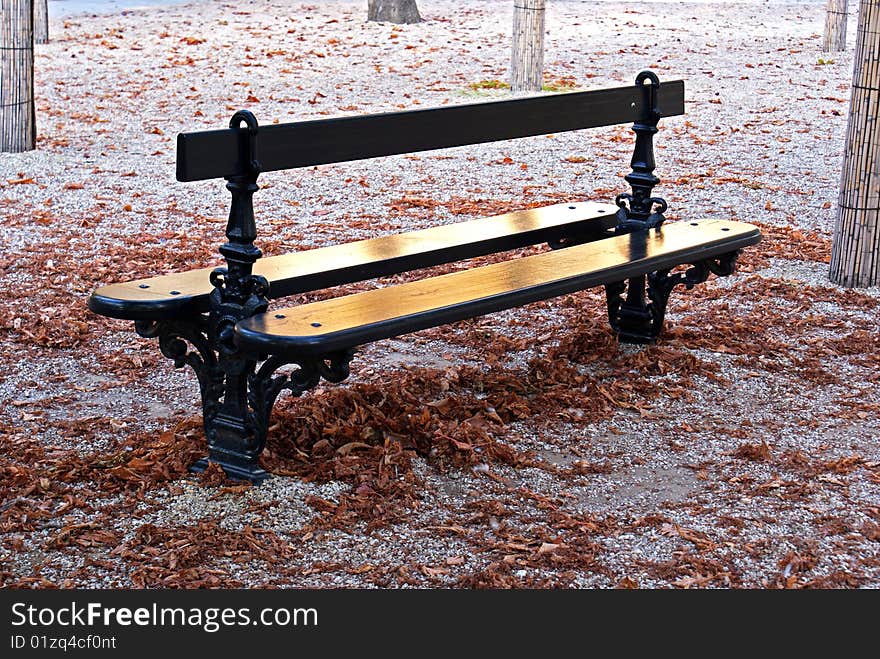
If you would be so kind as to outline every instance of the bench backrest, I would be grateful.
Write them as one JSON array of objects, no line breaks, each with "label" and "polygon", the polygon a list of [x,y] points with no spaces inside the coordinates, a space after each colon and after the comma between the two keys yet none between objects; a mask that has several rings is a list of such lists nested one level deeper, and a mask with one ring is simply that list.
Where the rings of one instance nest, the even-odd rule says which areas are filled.
[{"label": "bench backrest", "polygon": [[[653,72],[643,71],[637,75],[634,86],[372,115],[316,120],[260,127],[255,117],[247,110],[234,113],[228,129],[178,134],[177,179],[184,182],[224,177],[232,197],[226,231],[228,242],[218,248],[228,265],[213,272],[211,280],[219,295],[232,299],[241,311],[231,315],[245,317],[252,314],[258,303],[266,305],[267,280],[253,274],[253,264],[263,255],[254,243],[257,233],[252,197],[259,188],[256,178],[264,172],[519,138],[631,122],[636,136],[631,164],[632,172],[624,177],[633,191],[617,195],[616,233],[661,225],[667,202],[652,196],[652,188],[660,181],[652,174],[655,167],[652,141],[660,118],[684,113],[684,83],[678,80],[661,84]],[[412,260],[401,265],[402,270],[418,267]]]},{"label": "bench backrest", "polygon": [[361,116],[345,117],[261,126],[256,133],[243,127],[179,134],[177,144],[177,179],[182,182],[246,175],[253,157],[258,161],[260,171],[265,172],[490,142],[632,122],[639,123],[684,113],[684,81],[669,81],[656,88],[655,99],[651,98],[651,85],[638,84],[615,88]]}]

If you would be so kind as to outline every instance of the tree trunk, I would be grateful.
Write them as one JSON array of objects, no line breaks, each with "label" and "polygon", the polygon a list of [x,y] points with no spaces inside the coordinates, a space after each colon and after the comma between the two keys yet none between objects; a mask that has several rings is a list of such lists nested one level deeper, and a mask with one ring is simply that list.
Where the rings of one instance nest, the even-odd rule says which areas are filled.
[{"label": "tree trunk", "polygon": [[825,24],[822,49],[826,52],[837,52],[845,50],[846,44],[846,33],[848,13],[848,0],[828,0],[826,11],[826,20]]},{"label": "tree trunk", "polygon": [[34,43],[40,45],[49,43],[48,10],[48,0],[33,0],[34,14]]},{"label": "tree trunk", "polygon": [[415,0],[368,0],[368,21],[389,22],[400,24],[408,24],[421,22],[421,17]]},{"label": "tree trunk", "polygon": [[543,59],[546,0],[514,0],[511,67],[511,90],[515,93],[541,90],[543,79]]},{"label": "tree trunk", "polygon": [[36,137],[35,110],[33,92],[33,15],[32,0],[0,0],[0,152],[18,152],[34,149]]},{"label": "tree trunk", "polygon": [[878,118],[880,105],[880,0],[860,0],[852,89],[841,179],[837,218],[833,239],[830,274],[831,281],[846,287],[866,287],[880,285],[880,185],[880,124]]}]

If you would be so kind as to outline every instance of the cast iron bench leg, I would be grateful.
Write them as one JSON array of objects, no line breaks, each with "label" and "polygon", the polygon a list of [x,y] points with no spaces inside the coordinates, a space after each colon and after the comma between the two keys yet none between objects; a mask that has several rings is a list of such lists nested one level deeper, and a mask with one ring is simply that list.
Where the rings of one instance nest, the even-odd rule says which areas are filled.
[{"label": "cast iron bench leg", "polygon": [[[605,285],[609,322],[622,343],[654,343],[662,331],[668,299],[675,286],[684,283],[687,289],[705,281],[711,272],[722,277],[733,273],[739,250],[718,257],[695,263],[684,273],[670,274],[670,268]],[[653,139],[661,113],[657,103],[658,77],[650,71],[643,71],[636,78],[636,85],[648,84],[649,90],[650,118],[633,124],[636,141],[631,162],[632,171],[624,178],[631,186],[632,192],[619,194],[615,201],[618,206],[616,234],[627,234],[637,231],[660,228],[665,220],[664,214],[668,207],[664,199],[652,196],[652,190],[660,181],[653,173],[655,166]]]},{"label": "cast iron bench leg", "polygon": [[[278,395],[285,389],[298,396],[316,386],[321,378],[331,382],[340,382],[347,377],[354,350],[342,351],[325,356],[293,361],[270,356],[258,369],[256,357],[227,350],[209,339],[209,317],[200,315],[187,320],[154,322],[138,321],[135,328],[142,337],[158,339],[162,354],[173,361],[176,368],[191,367],[198,379],[202,401],[203,425],[208,445],[208,456],[197,461],[190,470],[201,473],[211,461],[219,464],[231,477],[258,483],[270,476],[259,464],[259,456],[265,446],[271,412]],[[276,370],[292,363],[298,367],[290,373],[277,375]]]},{"label": "cast iron bench leg", "polygon": [[641,344],[655,342],[662,332],[668,300],[674,288],[683,283],[688,290],[708,279],[709,275],[726,276],[733,274],[740,249],[720,256],[693,263],[686,271],[670,274],[672,269],[663,269],[647,275],[605,285],[609,323],[618,336],[620,342]]},{"label": "cast iron bench leg", "polygon": [[136,322],[136,330],[141,336],[158,339],[162,354],[173,361],[176,368],[191,367],[197,376],[202,401],[203,425],[208,445],[208,456],[195,463],[190,469],[195,472],[204,471],[209,461],[219,463],[230,476],[255,482],[263,481],[269,475],[258,465],[258,457],[265,443],[265,433],[256,431],[246,400],[247,376],[254,371],[254,361],[230,359],[228,355],[220,356],[215,343],[209,336],[209,321],[207,316],[198,316],[189,320],[151,322],[143,321]]}]

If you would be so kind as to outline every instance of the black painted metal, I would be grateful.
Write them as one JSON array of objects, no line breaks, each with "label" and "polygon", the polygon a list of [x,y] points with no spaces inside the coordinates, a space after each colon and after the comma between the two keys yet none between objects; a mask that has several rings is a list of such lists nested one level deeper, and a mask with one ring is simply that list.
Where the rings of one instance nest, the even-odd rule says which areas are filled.
[{"label": "black painted metal", "polygon": [[[256,148],[263,172],[475,144],[631,122],[651,122],[654,109],[641,85],[625,87],[390,113],[261,126]],[[232,129],[179,134],[177,144],[177,177],[180,182],[244,175],[246,166],[239,157],[245,136],[242,132]],[[680,81],[664,82],[655,95],[664,117],[684,114],[684,83]]]},{"label": "black painted metal", "polygon": [[253,195],[260,187],[255,183],[260,172],[260,164],[255,157],[255,146],[258,129],[257,121],[249,111],[238,111],[229,123],[237,127],[243,120],[247,127],[240,157],[247,165],[244,174],[227,177],[227,188],[231,193],[232,198],[226,231],[228,241],[218,249],[227,261],[227,267],[215,269],[211,274],[211,283],[215,287],[210,297],[211,324],[219,343],[229,351],[234,350],[231,341],[235,324],[243,318],[265,311],[268,305],[267,293],[270,287],[266,279],[252,274],[253,265],[263,254],[254,244],[257,234],[252,199]]},{"label": "black painted metal", "polygon": [[[248,400],[248,381],[255,369],[256,360],[240,354],[232,341],[236,322],[267,310],[269,285],[265,278],[252,274],[253,264],[262,254],[254,244],[257,234],[252,201],[253,194],[259,189],[256,181],[261,169],[255,150],[259,127],[256,119],[249,111],[238,111],[230,121],[230,127],[244,133],[239,158],[244,165],[240,174],[228,177],[226,186],[232,197],[226,232],[228,242],[219,248],[227,263],[226,268],[217,268],[210,275],[214,289],[210,296],[210,307],[207,336],[216,355],[216,370],[222,374],[222,395],[213,414],[204,421],[209,448],[208,461],[217,462],[231,475],[257,482],[267,477],[256,461],[266,441],[255,432]],[[204,460],[194,466],[195,470],[203,469],[207,464]],[[240,130],[240,123],[245,123],[246,130]]]},{"label": "black painted metal", "polygon": [[[202,401],[204,430],[208,443],[208,455],[191,466],[192,472],[202,472],[211,462],[219,464],[230,477],[259,484],[270,475],[259,466],[259,456],[265,446],[271,411],[278,394],[285,389],[298,396],[317,385],[322,377],[331,382],[340,382],[349,375],[348,365],[355,350],[340,351],[323,356],[285,360],[277,356],[269,357],[256,370],[257,357],[232,352],[216,338],[213,323],[207,314],[171,321],[139,321],[135,323],[137,333],[146,338],[157,338],[163,355],[172,360],[176,368],[191,367],[198,379]],[[278,368],[294,363],[298,368],[290,374],[274,375]]]},{"label": "black painted metal", "polygon": [[662,269],[648,275],[648,296],[651,301],[651,310],[653,318],[652,335],[655,340],[661,333],[665,317],[667,302],[672,291],[678,284],[684,284],[686,289],[690,290],[696,285],[706,281],[710,273],[719,276],[730,276],[735,270],[736,262],[742,250],[738,249],[721,255],[716,258],[705,259],[692,264],[686,271],[670,274],[671,269]]},{"label": "black painted metal", "polygon": [[[661,180],[653,173],[656,166],[653,150],[653,139],[658,130],[657,125],[662,115],[659,96],[660,83],[658,77],[652,71],[642,71],[636,76],[635,84],[647,94],[646,106],[649,110],[643,118],[635,122],[632,129],[637,136],[631,161],[632,171],[624,178],[631,186],[631,193],[618,194],[614,202],[618,205],[616,233],[623,234],[661,226],[664,221],[668,204],[664,199],[652,196],[652,190]],[[646,282],[644,274],[625,282],[616,282],[606,286],[609,317],[613,329],[617,332],[620,341],[631,343],[653,342],[656,338],[653,329],[655,322],[651,308],[646,299]],[[626,290],[626,299],[621,297]]]},{"label": "black painted metal", "polygon": [[[134,324],[138,334],[147,338],[157,338],[163,355],[172,360],[176,368],[191,367],[196,374],[200,387],[203,412],[203,425],[208,444],[208,456],[196,462],[190,469],[195,472],[203,471],[211,461],[219,464],[230,477],[258,483],[270,476],[259,466],[258,457],[265,444],[265,433],[260,434],[249,410],[239,408],[231,413],[224,399],[240,380],[228,380],[229,360],[220,355],[217,342],[211,338],[215,333],[207,314],[170,321],[139,321]],[[246,376],[254,371],[254,361],[245,361],[240,365]],[[194,350],[190,350],[187,344],[193,346]]]},{"label": "black painted metal", "polygon": [[[135,326],[136,331],[141,337],[158,339],[161,352],[166,357],[172,360],[176,368],[191,367],[196,374],[200,389],[203,411],[203,424],[207,433],[219,408],[223,392],[223,372],[219,367],[215,350],[210,337],[210,324],[206,315],[196,315],[189,317],[182,317],[176,320],[156,321],[136,321]],[[196,350],[190,351],[187,344],[192,345]]]},{"label": "black painted metal", "polygon": [[631,163],[632,171],[624,178],[631,185],[632,192],[619,194],[614,201],[619,207],[616,233],[626,233],[630,231],[659,227],[665,219],[664,214],[669,205],[662,198],[652,197],[652,190],[659,183],[659,179],[653,173],[656,165],[653,151],[653,137],[658,132],[657,125],[659,120],[663,115],[660,105],[660,83],[658,77],[652,71],[642,71],[637,75],[635,83],[646,95],[645,105],[648,110],[640,119],[635,122],[632,129],[637,136]]},{"label": "black painted metal", "polygon": [[[257,372],[249,377],[249,402],[253,411],[252,417],[255,435],[262,440],[261,448],[265,443],[271,412],[278,395],[285,389],[295,396],[299,396],[318,385],[321,378],[333,383],[341,382],[349,376],[349,365],[355,353],[354,348],[329,353],[315,357],[300,356],[287,359],[279,355],[274,355],[265,360]],[[297,367],[293,372],[275,375],[278,369],[291,364]]]},{"label": "black painted metal", "polygon": [[717,256],[694,261],[686,271],[671,274],[672,268],[664,267],[647,274],[647,299],[645,276],[630,278],[627,283],[621,281],[605,284],[610,325],[618,334],[619,342],[641,344],[655,342],[662,332],[668,300],[672,291],[677,285],[682,284],[689,290],[698,284],[706,281],[710,273],[719,276],[728,276],[732,274],[741,249],[736,249]]},{"label": "black painted metal", "polygon": [[[609,321],[612,328],[618,335],[619,341],[626,343],[652,343],[654,339],[652,328],[653,317],[646,299],[645,275],[641,274],[626,281],[621,281],[606,285],[606,293]],[[626,291],[626,298],[622,296]]]}]

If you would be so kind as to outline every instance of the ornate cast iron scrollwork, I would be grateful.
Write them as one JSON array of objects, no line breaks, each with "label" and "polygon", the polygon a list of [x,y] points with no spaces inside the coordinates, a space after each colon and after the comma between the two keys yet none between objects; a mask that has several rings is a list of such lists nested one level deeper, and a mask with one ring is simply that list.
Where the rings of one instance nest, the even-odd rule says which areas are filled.
[{"label": "ornate cast iron scrollwork", "polygon": [[[722,276],[732,274],[738,251],[694,264],[685,272],[671,274],[671,268],[605,285],[610,324],[623,343],[650,343],[656,340],[662,330],[668,299],[675,286],[682,283],[689,289],[705,280],[711,272]],[[641,230],[658,229],[664,222],[668,204],[664,199],[652,195],[652,190],[660,181],[653,173],[655,167],[653,140],[662,113],[658,103],[659,79],[652,71],[641,71],[634,82],[645,91],[647,111],[632,125],[636,138],[631,164],[632,170],[624,179],[631,185],[631,192],[617,195],[615,202],[618,207],[615,234],[628,234]]]},{"label": "ornate cast iron scrollwork", "polygon": [[638,219],[636,212],[631,209],[635,207],[636,201],[631,193],[621,193],[615,197],[615,204],[619,207],[616,214],[617,224],[614,230],[616,234],[624,234],[639,230],[660,227],[666,219],[664,214],[668,207],[668,203],[661,197],[650,197],[643,202],[651,210],[644,219]]},{"label": "ornate cast iron scrollwork", "polygon": [[[193,465],[196,471],[204,469],[209,461],[219,464],[229,476],[259,483],[270,476],[259,465],[259,457],[265,447],[272,409],[279,394],[285,389],[298,396],[315,387],[322,378],[332,382],[340,382],[349,376],[349,365],[355,350],[350,350],[317,357],[289,360],[276,356],[269,357],[256,369],[256,361],[242,356],[238,361],[247,365],[241,373],[227,373],[224,400],[208,432],[209,456]],[[298,366],[292,373],[274,374],[278,369],[289,364]],[[240,390],[232,390],[244,382]]]},{"label": "ornate cast iron scrollwork", "polygon": [[[252,411],[252,419],[255,435],[261,442],[259,450],[263,448],[268,430],[271,411],[278,396],[285,388],[294,396],[299,396],[318,385],[321,379],[334,383],[341,382],[349,376],[350,370],[349,366],[356,350],[350,349],[319,357],[289,360],[279,356],[270,356],[249,379],[248,401]],[[293,363],[297,368],[289,373],[275,374],[278,369]]]},{"label": "ornate cast iron scrollwork", "polygon": [[632,130],[637,135],[631,162],[632,171],[624,179],[630,184],[632,192],[617,195],[615,202],[618,207],[616,233],[621,234],[643,229],[659,227],[665,220],[664,214],[668,207],[667,202],[661,198],[652,196],[652,189],[659,183],[659,179],[653,173],[655,166],[653,147],[653,137],[658,132],[657,125],[662,114],[658,104],[658,91],[660,84],[658,77],[652,71],[642,71],[637,76],[635,82],[637,86],[646,90],[647,102],[647,112],[633,124]]},{"label": "ornate cast iron scrollwork", "polygon": [[254,245],[257,234],[252,197],[259,188],[256,182],[261,169],[257,154],[258,122],[250,111],[237,111],[230,120],[230,128],[238,128],[242,121],[246,126],[246,131],[241,139],[241,173],[227,178],[227,187],[232,197],[226,232],[227,241],[219,250],[226,260],[227,267],[214,269],[209,278],[214,289],[211,295],[211,325],[214,337],[224,352],[231,355],[235,352],[232,340],[235,324],[240,320],[267,311],[269,284],[265,278],[252,273],[254,263],[262,256],[262,251]]},{"label": "ornate cast iron scrollwork", "polygon": [[[615,199],[618,210],[616,214],[617,223],[613,230],[614,234],[625,234],[640,230],[660,227],[666,219],[664,214],[668,208],[668,204],[662,197],[652,196],[652,190],[661,180],[653,174],[656,166],[653,148],[653,139],[658,130],[657,125],[662,115],[658,100],[659,79],[653,71],[645,70],[636,75],[635,84],[639,89],[644,90],[646,110],[639,119],[634,122],[632,129],[636,136],[631,163],[632,171],[624,177],[632,191],[618,194]],[[563,248],[606,237],[601,233],[584,236],[569,236],[549,241],[548,245],[553,249]]]},{"label": "ornate cast iron scrollwork", "polygon": [[230,354],[236,352],[233,343],[234,327],[238,321],[266,311],[268,307],[268,299],[269,283],[264,277],[252,274],[244,276],[230,277],[228,268],[215,268],[210,275],[210,281],[214,289],[211,294],[211,326],[217,342],[223,351]]},{"label": "ornate cast iron scrollwork", "polygon": [[[175,368],[191,367],[195,373],[199,384],[203,410],[203,422],[206,434],[219,408],[224,389],[224,376],[209,338],[209,321],[203,314],[188,320],[172,321],[135,321],[136,333],[145,338],[157,338],[162,354],[173,361]],[[189,351],[187,343],[194,347],[196,351]]]},{"label": "ornate cast iron scrollwork", "polygon": [[[269,476],[257,462],[265,445],[271,411],[280,392],[285,389],[298,396],[318,384],[321,378],[337,383],[348,376],[353,349],[318,357],[287,360],[241,352],[234,343],[234,327],[240,320],[265,312],[268,307],[269,284],[264,277],[253,274],[253,265],[263,254],[254,244],[257,235],[252,200],[261,166],[257,157],[258,122],[250,112],[240,110],[230,120],[230,128],[239,129],[239,172],[226,180],[232,199],[226,231],[227,241],[220,249],[227,265],[214,270],[209,277],[213,287],[208,313],[173,321],[135,323],[140,336],[158,339],[162,353],[179,368],[189,365],[195,372],[199,382],[202,399],[204,428],[208,444],[208,456],[192,466],[193,471],[205,470],[209,462],[217,463],[232,477],[258,482]],[[291,362],[299,367],[289,374],[273,375],[279,368]]]},{"label": "ornate cast iron scrollwork", "polygon": [[[209,279],[213,286],[208,313],[178,321],[140,322],[135,326],[141,336],[159,339],[161,351],[179,368],[189,364],[198,376],[202,398],[204,426],[209,449],[208,456],[192,466],[193,471],[203,471],[210,462],[217,463],[232,477],[258,482],[268,477],[257,461],[265,445],[271,411],[280,392],[285,389],[298,396],[317,385],[322,378],[337,383],[347,377],[354,349],[326,355],[299,359],[286,359],[243,352],[234,344],[234,327],[240,320],[265,312],[268,307],[269,284],[264,277],[253,274],[253,265],[263,254],[254,244],[257,235],[252,200],[260,170],[257,149],[258,123],[251,113],[241,110],[233,116],[229,126],[235,130],[244,122],[246,131],[240,132],[240,172],[226,180],[232,199],[226,233],[228,241],[220,249],[227,266],[213,270]],[[278,369],[290,363],[298,366],[293,372],[275,375]]]},{"label": "ornate cast iron scrollwork", "polygon": [[[265,446],[271,412],[278,395],[285,389],[297,397],[318,385],[321,379],[336,383],[347,378],[355,349],[336,352],[328,355],[297,360],[286,360],[277,356],[268,357],[257,369],[257,360],[244,355],[228,354],[227,346],[210,338],[210,316],[200,315],[185,321],[138,321],[135,325],[139,336],[158,339],[162,354],[173,361],[175,368],[191,367],[198,378],[202,400],[204,428],[209,448],[208,456],[192,466],[193,471],[203,471],[209,462],[216,462],[232,477],[260,482],[269,476],[258,465],[259,456]],[[294,364],[298,367],[290,373],[275,374],[277,370],[289,364]],[[241,391],[235,390],[242,382],[246,385]]]},{"label": "ornate cast iron scrollwork", "polygon": [[230,476],[258,482],[269,476],[258,466],[258,456],[266,439],[255,433],[252,413],[248,405],[248,381],[257,366],[253,356],[241,354],[233,342],[235,324],[243,319],[267,310],[269,285],[264,277],[253,274],[253,265],[263,255],[254,242],[257,236],[252,197],[259,188],[256,182],[261,170],[257,154],[258,123],[253,114],[247,111],[238,111],[230,120],[230,128],[238,130],[239,149],[238,172],[227,178],[227,188],[231,194],[231,203],[226,230],[227,242],[218,249],[226,260],[226,267],[214,269],[209,278],[214,288],[210,296],[210,311],[208,315],[208,336],[221,379],[222,394],[217,409],[205,427],[209,448],[208,456],[193,466],[194,471],[204,470],[209,461],[219,463]]},{"label": "ornate cast iron scrollwork", "polygon": [[628,282],[620,281],[605,286],[610,325],[623,343],[652,343],[657,339],[662,330],[669,297],[676,286],[683,283],[687,290],[706,281],[710,275],[727,276],[734,272],[739,250],[694,263],[684,272],[671,273],[671,267],[647,274],[647,299],[644,276],[632,278]]}]

